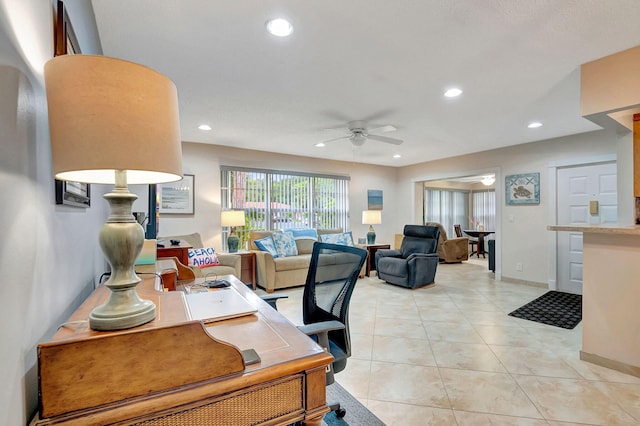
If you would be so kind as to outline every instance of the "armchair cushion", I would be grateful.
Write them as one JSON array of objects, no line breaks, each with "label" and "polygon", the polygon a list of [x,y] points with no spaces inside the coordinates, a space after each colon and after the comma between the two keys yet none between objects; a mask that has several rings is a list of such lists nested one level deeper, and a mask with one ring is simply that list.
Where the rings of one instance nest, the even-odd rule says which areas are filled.
[{"label": "armchair cushion", "polygon": [[[199,267],[188,266],[193,271],[196,278],[226,275],[233,275],[239,278],[241,275],[242,268],[241,263],[241,258],[239,255],[230,253],[216,253],[220,265],[199,268]],[[195,248],[202,248],[204,247],[201,236],[198,232],[192,234],[160,237],[160,239],[169,240],[173,239],[185,241],[186,242]]]},{"label": "armchair cushion", "polygon": [[188,250],[188,266],[192,266],[200,268],[219,265],[220,263],[214,248],[212,247],[205,248],[194,248]]}]

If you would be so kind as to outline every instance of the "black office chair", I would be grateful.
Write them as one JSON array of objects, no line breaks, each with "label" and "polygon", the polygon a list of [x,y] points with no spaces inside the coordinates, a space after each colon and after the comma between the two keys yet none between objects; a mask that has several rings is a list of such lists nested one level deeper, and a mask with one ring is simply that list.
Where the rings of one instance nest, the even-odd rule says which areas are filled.
[{"label": "black office chair", "polygon": [[[303,325],[298,328],[317,341],[319,345],[326,349],[333,355],[334,359],[326,376],[326,385],[334,383],[334,374],[343,370],[346,366],[347,359],[351,354],[351,347],[348,318],[349,303],[358,277],[367,256],[367,250],[349,246],[316,242],[314,246],[303,295]],[[331,411],[335,411],[338,418],[343,417],[347,412],[337,403],[332,403],[328,405]],[[268,295],[263,298],[275,307],[274,297]]]}]

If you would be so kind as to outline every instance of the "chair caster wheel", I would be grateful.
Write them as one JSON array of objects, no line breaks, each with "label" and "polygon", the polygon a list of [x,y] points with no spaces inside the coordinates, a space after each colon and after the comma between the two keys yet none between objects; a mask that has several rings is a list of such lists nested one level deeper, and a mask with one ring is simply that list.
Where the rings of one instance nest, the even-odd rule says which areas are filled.
[{"label": "chair caster wheel", "polygon": [[346,410],[342,408],[336,410],[336,417],[339,418],[343,418],[346,414]]}]

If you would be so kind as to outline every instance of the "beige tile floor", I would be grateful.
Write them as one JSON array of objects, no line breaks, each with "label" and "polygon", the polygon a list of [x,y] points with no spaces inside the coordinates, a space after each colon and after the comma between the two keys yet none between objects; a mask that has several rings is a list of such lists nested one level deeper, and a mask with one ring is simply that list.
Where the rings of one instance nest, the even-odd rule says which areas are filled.
[{"label": "beige tile floor", "polygon": [[[497,281],[484,262],[477,261],[439,265],[435,285],[412,290],[390,285],[373,277],[359,280],[351,301],[350,320],[353,352],[346,369],[336,376],[337,381],[388,425],[640,425],[640,379],[579,360],[581,341],[581,324],[572,331],[509,317],[508,313],[544,293],[546,289]],[[279,302],[279,310],[295,324],[301,324],[301,307],[302,288],[282,290],[290,297]]]}]

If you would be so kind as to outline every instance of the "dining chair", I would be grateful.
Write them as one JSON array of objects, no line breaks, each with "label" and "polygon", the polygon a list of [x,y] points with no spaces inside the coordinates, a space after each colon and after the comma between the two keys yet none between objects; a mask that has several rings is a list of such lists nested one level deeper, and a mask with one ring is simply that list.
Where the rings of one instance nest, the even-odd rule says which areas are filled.
[{"label": "dining chair", "polygon": [[[469,256],[471,256],[474,254],[478,255],[477,247],[478,243],[477,239],[472,237],[468,237],[470,246],[471,246],[471,252]],[[460,224],[455,224],[454,227],[455,232],[457,237],[462,237],[463,235]]]}]

